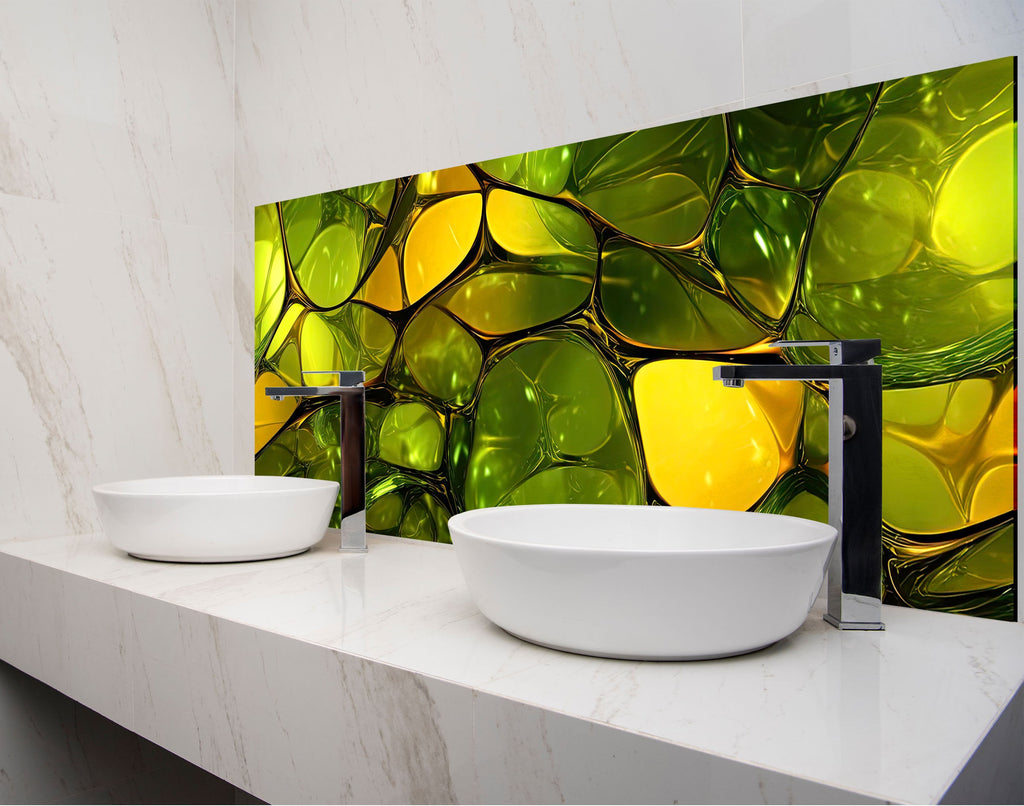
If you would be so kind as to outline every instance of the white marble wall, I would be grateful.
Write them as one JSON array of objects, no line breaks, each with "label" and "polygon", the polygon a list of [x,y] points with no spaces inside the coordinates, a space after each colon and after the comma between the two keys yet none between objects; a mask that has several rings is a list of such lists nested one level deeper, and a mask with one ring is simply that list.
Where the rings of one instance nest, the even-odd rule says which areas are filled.
[{"label": "white marble wall", "polygon": [[[153,3],[130,0],[3,0],[0,4],[0,484],[0,542],[95,530],[97,519],[89,488],[102,480],[181,473],[220,472],[230,467],[233,417],[232,348],[237,332],[232,295],[234,8],[232,0],[187,0]],[[214,795],[192,793],[182,762],[9,668],[0,670],[0,802],[153,802],[163,788],[200,803]]]},{"label": "white marble wall", "polygon": [[0,541],[94,530],[97,520],[89,488],[100,481],[162,474],[220,472],[230,467],[233,414],[231,356],[237,330],[231,290],[233,162],[234,6],[231,0],[140,3],[129,0],[9,0],[0,4],[0,372],[4,426],[0,435]]},{"label": "white marble wall", "polygon": [[235,455],[238,468],[252,468],[251,406],[253,289],[252,210],[257,204],[678,120],[1004,56],[1020,55],[1024,49],[1024,3],[1019,0],[730,0],[381,0],[345,4],[330,0],[237,0],[236,56],[235,295],[239,332],[249,338],[235,353],[236,410]]}]

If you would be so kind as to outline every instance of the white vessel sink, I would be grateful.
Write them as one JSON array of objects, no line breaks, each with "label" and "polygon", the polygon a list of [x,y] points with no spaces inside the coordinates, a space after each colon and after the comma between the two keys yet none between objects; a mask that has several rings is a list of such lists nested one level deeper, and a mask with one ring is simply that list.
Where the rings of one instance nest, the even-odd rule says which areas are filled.
[{"label": "white vessel sink", "polygon": [[507,632],[537,644],[586,655],[647,660],[690,660],[722,657],[754,651],[786,637],[802,625],[819,590],[837,531],[829,525],[787,516],[693,508],[567,504],[501,507],[468,511],[452,517],[449,522],[454,547],[471,594],[484,615]]},{"label": "white vessel sink", "polygon": [[264,476],[188,476],[115,482],[95,486],[93,490],[104,532],[116,547],[143,559],[185,562],[223,562],[277,558],[303,552],[323,538],[338,496],[339,482],[299,478]]}]

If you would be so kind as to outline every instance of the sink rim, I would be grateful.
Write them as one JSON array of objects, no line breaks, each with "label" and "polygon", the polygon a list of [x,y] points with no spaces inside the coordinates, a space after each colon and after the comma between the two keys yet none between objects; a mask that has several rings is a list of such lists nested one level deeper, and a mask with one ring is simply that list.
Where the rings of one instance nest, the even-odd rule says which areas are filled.
[{"label": "sink rim", "polygon": [[[464,511],[451,517],[449,523],[462,531],[468,537],[498,545],[541,551],[585,552],[592,554],[622,554],[675,556],[679,554],[708,556],[753,553],[763,554],[786,553],[835,541],[839,533],[832,525],[796,516],[780,514],[692,507],[615,504],[527,504],[490,507]],[[814,534],[787,542],[729,546],[694,547],[685,545],[671,546],[645,546],[627,542],[620,545],[603,546],[554,542],[537,542],[487,534],[472,526],[475,519],[488,517],[499,511],[511,513],[528,510],[536,512],[553,511],[589,510],[596,506],[606,507],[620,511],[635,510],[639,507],[650,510],[683,511],[699,513],[715,513],[716,517],[735,520],[740,528],[749,528],[752,522],[789,523]],[[453,532],[453,543],[457,540]]]},{"label": "sink rim", "polygon": [[[150,496],[171,498],[176,497],[211,496],[245,496],[320,490],[340,486],[338,481],[297,477],[232,474],[227,475],[205,474],[155,477],[107,482],[92,486],[93,494],[130,497]],[[186,487],[188,482],[203,482],[214,485],[221,484],[219,488]],[[255,482],[250,488],[230,485]],[[178,488],[159,487],[168,484],[179,484]]]}]

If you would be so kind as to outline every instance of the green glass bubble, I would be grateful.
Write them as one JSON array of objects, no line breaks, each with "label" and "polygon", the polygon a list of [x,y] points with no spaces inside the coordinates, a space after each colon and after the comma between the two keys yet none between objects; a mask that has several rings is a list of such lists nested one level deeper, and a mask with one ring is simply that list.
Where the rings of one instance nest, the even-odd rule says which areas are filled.
[{"label": "green glass bubble", "polygon": [[504,182],[511,182],[518,172],[522,163],[524,156],[523,154],[516,154],[505,157],[482,161],[477,165],[483,170],[498,179]]},{"label": "green glass bubble", "polygon": [[255,207],[254,237],[255,267],[255,353],[257,361],[263,356],[273,335],[286,298],[286,274],[283,243],[280,230],[277,206],[272,204]]},{"label": "green glass bubble", "polygon": [[526,153],[524,156],[523,185],[526,189],[546,195],[555,195],[563,189],[571,172],[575,148],[571,146],[559,146]]},{"label": "green glass bubble", "polygon": [[940,597],[952,594],[973,594],[1012,584],[1014,577],[1014,536],[1012,528],[1003,528],[990,535],[967,546],[922,580],[920,587],[927,594]]},{"label": "green glass bubble", "polygon": [[381,425],[379,454],[381,459],[395,465],[421,471],[434,471],[440,467],[444,448],[444,431],[442,420],[434,410],[419,402],[397,403],[388,408]]},{"label": "green glass bubble", "polygon": [[296,270],[297,277],[303,289],[315,306],[325,308],[335,307],[347,299],[355,288],[358,279],[362,253],[361,233],[340,224],[334,224],[322,230],[310,247],[305,257]]},{"label": "green glass bubble", "polygon": [[[538,218],[543,224],[552,241],[552,246],[546,253],[562,259],[551,261],[535,261],[556,273],[588,273],[592,277],[598,252],[596,237],[590,225],[578,211],[566,205],[532,198],[531,203]],[[563,252],[575,256],[581,260],[566,260]]]},{"label": "green glass bubble", "polygon": [[783,509],[781,514],[825,523],[829,523],[828,501],[809,492],[800,492]]},{"label": "green glass bubble", "polygon": [[365,371],[367,383],[375,380],[383,370],[395,341],[395,327],[383,316],[372,308],[355,303],[351,303],[333,312],[324,314],[313,312],[308,313],[301,327],[301,362],[303,370],[311,371],[329,369],[360,370]]},{"label": "green glass bubble", "polygon": [[526,503],[552,502],[555,491],[567,494],[572,502],[598,502],[637,503],[643,499],[637,441],[619,384],[594,348],[574,334],[562,333],[524,343],[512,349],[488,371],[481,389],[466,482],[466,505],[469,509],[517,502]]},{"label": "green glass bubble", "polygon": [[343,191],[344,195],[372,209],[378,216],[385,217],[390,209],[394,200],[397,184],[395,180],[388,180],[352,187]]},{"label": "green glass bubble", "polygon": [[739,158],[747,170],[761,179],[789,188],[814,189],[823,184],[834,172],[853,144],[867,117],[877,85],[860,87],[807,97],[735,112],[729,114],[730,128]]},{"label": "green glass bubble", "polygon": [[723,117],[710,118],[647,129],[620,136],[595,139],[579,144],[573,172],[574,189],[579,200],[624,233],[653,244],[680,245],[694,240],[703,227],[728,158],[728,140]]},{"label": "green glass bubble", "polygon": [[733,349],[749,345],[762,339],[765,333],[725,299],[687,281],[677,265],[695,260],[685,258],[670,258],[620,242],[611,242],[603,258],[599,288],[602,307],[612,327],[632,342],[650,347],[700,351]]},{"label": "green glass bubble", "polygon": [[338,404],[330,404],[322,407],[311,416],[307,423],[318,444],[325,447],[338,444],[340,432],[339,428],[340,408]]},{"label": "green glass bubble", "polygon": [[737,295],[756,316],[768,320],[780,320],[786,312],[792,300],[796,284],[799,255],[810,219],[812,203],[806,196],[770,187],[726,187],[719,197],[708,234],[708,245],[729,289]]},{"label": "green glass bubble", "polygon": [[298,265],[304,256],[320,226],[323,209],[322,195],[314,195],[282,202],[281,208],[283,214],[285,235],[289,259],[293,266]]},{"label": "green glass bubble", "polygon": [[813,389],[807,388],[804,394],[805,411],[802,436],[803,460],[806,465],[814,467],[824,467],[828,462],[828,406],[827,399]]},{"label": "green glass bubble", "polygon": [[597,468],[576,466],[558,466],[543,469],[523,481],[509,494],[503,503],[509,505],[560,503],[624,504],[637,503],[634,490],[628,480],[614,472]]},{"label": "green glass bubble", "polygon": [[593,287],[592,276],[575,276],[567,272],[551,272],[546,270],[558,261],[550,261],[546,267],[521,266],[516,264],[490,265],[484,267],[472,277],[441,297],[438,301],[457,318],[480,333],[492,335],[514,333],[563,318],[581,306],[588,298]]},{"label": "green glass bubble", "polygon": [[336,444],[320,448],[316,456],[308,463],[307,477],[324,480],[337,481],[341,478],[341,454],[339,446]]},{"label": "green glass bubble", "polygon": [[554,196],[563,190],[571,173],[576,146],[569,144],[481,162],[477,165],[483,170],[503,182],[540,194]]},{"label": "green glass bubble", "polygon": [[367,401],[364,408],[365,425],[366,452],[368,459],[379,457],[380,443],[380,431],[386,412],[386,407]]},{"label": "green glass bubble", "polygon": [[464,501],[466,475],[469,462],[473,427],[469,417],[463,414],[453,414],[450,419],[446,458],[447,466],[446,474],[450,484],[452,494],[457,500]]},{"label": "green glass bubble", "polygon": [[295,471],[299,468],[293,451],[289,445],[286,435],[280,434],[262,450],[255,460],[255,474],[263,476],[286,476],[295,475]]},{"label": "green glass bubble", "polygon": [[415,500],[407,509],[399,527],[398,534],[403,537],[446,543],[452,543],[447,524],[450,514],[444,506],[432,495],[428,493]]},{"label": "green glass bubble", "polygon": [[402,350],[411,373],[424,391],[456,406],[464,405],[470,398],[475,388],[482,362],[482,353],[475,339],[455,321],[436,307],[431,306],[422,310],[409,324],[402,338]]},{"label": "green glass bubble", "polygon": [[397,493],[392,492],[382,495],[368,505],[366,515],[366,525],[368,530],[375,533],[388,533],[398,529],[404,510],[404,503],[402,497]]},{"label": "green glass bubble", "polygon": [[891,172],[856,170],[843,175],[825,196],[815,223],[808,260],[807,283],[813,288],[834,283],[853,283],[880,278],[905,268],[914,259],[924,237],[929,210],[925,189],[906,178]]}]

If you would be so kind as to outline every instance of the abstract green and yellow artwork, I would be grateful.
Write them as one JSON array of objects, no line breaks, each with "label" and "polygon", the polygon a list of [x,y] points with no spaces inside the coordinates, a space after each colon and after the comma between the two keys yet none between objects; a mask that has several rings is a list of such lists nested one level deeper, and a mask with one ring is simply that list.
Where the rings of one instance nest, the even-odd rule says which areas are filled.
[{"label": "abstract green and yellow artwork", "polygon": [[269,385],[300,385],[302,370],[363,369],[367,379],[367,522],[369,531],[448,542],[447,517],[465,509],[522,503],[593,502],[751,509],[827,520],[827,386],[767,381],[729,390],[712,380],[712,367],[724,361],[815,362],[812,351],[771,347],[779,339],[881,338],[883,349],[883,494],[885,602],[1007,619],[1016,617],[1015,407],[1016,140],[1014,59],[1001,59],[264,205],[255,210],[255,340],[256,472],[338,478],[337,407],[328,399],[270,401],[262,392]]}]

